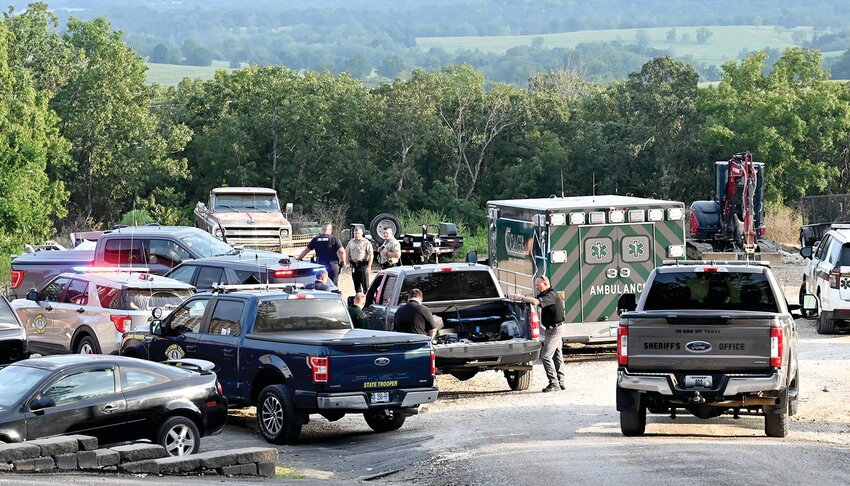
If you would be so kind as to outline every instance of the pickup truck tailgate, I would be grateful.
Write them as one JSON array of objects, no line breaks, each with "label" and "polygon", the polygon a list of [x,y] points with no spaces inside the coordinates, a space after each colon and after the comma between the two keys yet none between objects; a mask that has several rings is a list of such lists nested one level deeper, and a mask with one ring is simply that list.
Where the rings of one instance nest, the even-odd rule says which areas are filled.
[{"label": "pickup truck tailgate", "polygon": [[769,371],[771,349],[770,328],[774,315],[767,313],[736,313],[715,318],[691,317],[685,313],[669,314],[652,312],[642,313],[638,312],[624,315],[623,322],[628,328],[627,353],[629,371],[650,370],[654,372],[663,371],[710,371],[765,372]]},{"label": "pickup truck tailgate", "polygon": [[428,341],[409,342],[406,335],[400,335],[401,339],[394,342],[371,343],[347,342],[335,342],[329,345],[329,391],[348,391],[377,390],[393,388],[415,388],[432,385],[431,364],[431,348]]}]

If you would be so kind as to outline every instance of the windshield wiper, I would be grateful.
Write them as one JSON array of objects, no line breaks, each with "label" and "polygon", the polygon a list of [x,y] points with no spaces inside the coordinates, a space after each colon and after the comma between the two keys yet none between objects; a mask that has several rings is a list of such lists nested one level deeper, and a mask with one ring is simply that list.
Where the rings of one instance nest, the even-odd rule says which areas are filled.
[{"label": "windshield wiper", "polygon": [[240,212],[239,210],[231,206],[227,205],[222,205],[218,206],[221,207],[229,209],[235,212]]}]

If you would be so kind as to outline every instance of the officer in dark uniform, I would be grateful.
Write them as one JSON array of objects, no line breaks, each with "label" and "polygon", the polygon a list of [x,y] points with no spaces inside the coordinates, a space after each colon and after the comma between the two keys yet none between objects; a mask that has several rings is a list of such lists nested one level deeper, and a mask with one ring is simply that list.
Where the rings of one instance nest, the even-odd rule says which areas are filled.
[{"label": "officer in dark uniform", "polygon": [[316,236],[309,242],[307,246],[299,255],[297,259],[301,261],[310,250],[314,251],[316,256],[316,262],[324,266],[328,272],[328,276],[333,283],[338,286],[339,272],[340,268],[346,265],[346,256],[345,251],[341,242],[336,236],[332,234],[332,225],[326,222],[322,227],[322,233]]},{"label": "officer in dark uniform", "polygon": [[566,389],[564,365],[562,350],[564,333],[563,324],[565,319],[564,312],[564,304],[558,292],[551,288],[550,281],[546,276],[539,276],[535,281],[535,287],[538,292],[537,297],[531,297],[515,294],[508,296],[513,300],[525,302],[541,307],[541,323],[544,328],[544,341],[540,356],[549,382],[548,386],[541,391],[545,393]]}]

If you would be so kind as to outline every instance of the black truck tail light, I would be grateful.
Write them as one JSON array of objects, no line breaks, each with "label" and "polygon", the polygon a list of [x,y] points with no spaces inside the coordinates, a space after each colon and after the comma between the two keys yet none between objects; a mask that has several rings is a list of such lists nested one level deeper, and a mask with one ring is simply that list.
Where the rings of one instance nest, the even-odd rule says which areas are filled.
[{"label": "black truck tail light", "polygon": [[828,276],[829,284],[830,288],[835,289],[839,289],[840,281],[840,267],[834,267],[830,272]]},{"label": "black truck tail light", "polygon": [[628,356],[627,352],[628,340],[628,327],[624,326],[619,326],[617,336],[617,345],[618,365],[624,366],[628,366]]},{"label": "black truck tail light", "polygon": [[324,357],[308,356],[308,364],[312,371],[312,380],[316,383],[327,383],[329,375],[329,361],[328,357]]},{"label": "black truck tail light", "polygon": [[11,270],[11,289],[15,289],[19,288],[24,278],[24,271],[18,270]]},{"label": "black truck tail light", "polygon": [[432,376],[436,376],[436,369],[435,352],[433,348],[430,351],[430,371]]},{"label": "black truck tail light", "polygon": [[779,368],[782,366],[783,354],[783,328],[773,327],[770,330],[770,367]]},{"label": "black truck tail light", "polygon": [[534,306],[532,306],[530,315],[531,333],[531,339],[540,339],[540,322],[539,317]]}]

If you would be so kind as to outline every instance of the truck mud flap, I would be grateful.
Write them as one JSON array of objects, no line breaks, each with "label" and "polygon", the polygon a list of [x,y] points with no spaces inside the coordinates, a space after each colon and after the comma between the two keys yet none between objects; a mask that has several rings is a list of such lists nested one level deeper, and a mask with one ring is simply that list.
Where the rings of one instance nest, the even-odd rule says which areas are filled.
[{"label": "truck mud flap", "polygon": [[641,396],[640,391],[623,389],[618,386],[616,390],[616,407],[617,411],[628,411],[637,412],[640,404]]}]

